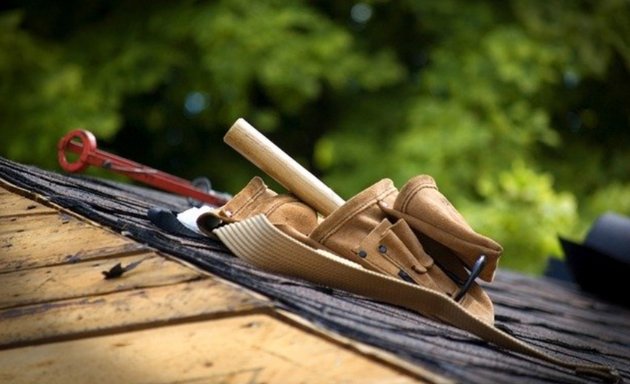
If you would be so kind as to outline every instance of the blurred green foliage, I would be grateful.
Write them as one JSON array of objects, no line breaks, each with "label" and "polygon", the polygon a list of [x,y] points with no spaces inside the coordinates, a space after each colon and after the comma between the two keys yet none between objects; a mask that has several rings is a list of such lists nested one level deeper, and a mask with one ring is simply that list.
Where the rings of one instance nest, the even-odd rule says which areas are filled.
[{"label": "blurred green foliage", "polygon": [[258,171],[221,142],[224,133],[238,117],[244,117],[346,198],[383,177],[392,178],[398,186],[417,173],[434,175],[440,187],[476,229],[499,240],[506,250],[501,266],[540,273],[548,255],[559,254],[557,234],[580,239],[596,216],[608,210],[630,214],[630,29],[630,3],[624,0],[534,2],[521,0],[501,2],[452,0],[430,1],[321,1],[245,0],[167,2],[85,1],[23,1],[0,4],[0,156],[57,170],[54,145],[68,130],[82,126],[95,133],[102,148],[184,177],[209,176],[217,189],[236,192]]}]

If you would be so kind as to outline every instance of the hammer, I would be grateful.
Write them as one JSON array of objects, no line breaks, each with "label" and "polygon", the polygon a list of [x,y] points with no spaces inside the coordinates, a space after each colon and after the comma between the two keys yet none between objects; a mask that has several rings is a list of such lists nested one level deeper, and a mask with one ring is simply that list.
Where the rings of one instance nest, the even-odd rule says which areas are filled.
[{"label": "hammer", "polygon": [[244,118],[239,118],[228,131],[224,137],[225,142],[285,188],[325,217],[346,202],[321,181],[273,143],[251,125]]}]

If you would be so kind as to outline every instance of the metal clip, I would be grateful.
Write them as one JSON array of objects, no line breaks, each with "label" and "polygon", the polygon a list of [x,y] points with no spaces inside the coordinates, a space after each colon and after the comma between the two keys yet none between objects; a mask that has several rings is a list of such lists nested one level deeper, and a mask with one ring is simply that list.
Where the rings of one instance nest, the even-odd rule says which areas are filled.
[{"label": "metal clip", "polygon": [[463,284],[457,294],[452,298],[457,302],[461,301],[473,283],[482,271],[486,264],[486,255],[482,254],[475,262],[470,271],[469,275],[467,279]]}]

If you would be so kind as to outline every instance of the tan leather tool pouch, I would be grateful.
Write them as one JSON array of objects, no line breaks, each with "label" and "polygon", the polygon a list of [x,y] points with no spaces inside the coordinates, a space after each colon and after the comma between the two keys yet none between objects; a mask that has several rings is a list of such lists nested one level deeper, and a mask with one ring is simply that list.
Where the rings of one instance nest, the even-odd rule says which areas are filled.
[{"label": "tan leather tool pouch", "polygon": [[394,204],[382,207],[391,216],[403,219],[415,230],[438,242],[454,252],[457,257],[470,269],[481,254],[486,255],[486,264],[479,277],[486,281],[492,281],[497,267],[498,260],[502,252],[502,247],[495,241],[474,231],[461,215],[438,189],[436,183],[430,176],[420,175],[411,179],[404,185],[394,203]]},{"label": "tan leather tool pouch", "polygon": [[[441,241],[451,239],[438,231],[434,241],[435,232],[428,231],[427,236],[414,225],[416,218],[408,214],[402,215],[395,209],[401,206],[409,212],[419,212],[450,209],[439,213],[447,218],[435,214],[442,228],[459,230],[464,224],[472,232],[455,209],[443,202],[439,204],[417,192],[423,190],[424,184],[418,188],[410,181],[400,194],[390,179],[383,179],[353,197],[318,224],[318,216],[314,209],[290,195],[279,195],[267,187],[261,178],[255,176],[244,188],[225,205],[203,214],[197,220],[198,227],[208,234],[220,223],[231,223],[247,219],[263,213],[273,225],[295,239],[313,248],[326,249],[346,259],[357,263],[367,269],[439,292],[451,298],[456,297],[461,288],[458,284],[469,275],[447,240],[444,246]],[[465,308],[487,323],[492,323],[494,318],[492,303],[480,286],[473,282],[459,302]],[[432,206],[418,208],[428,201]],[[430,246],[426,250],[423,245],[425,241]],[[416,178],[411,181],[427,181]]]},{"label": "tan leather tool pouch", "polygon": [[[393,206],[399,193],[390,180],[384,179],[356,195],[322,221],[308,238],[336,254],[361,265],[365,268],[434,290],[452,297],[461,289],[434,261],[425,251],[417,236],[406,222],[401,219],[391,222],[382,206]],[[471,287],[459,303],[485,322],[492,323],[494,315],[492,304],[486,293],[474,282]]]},{"label": "tan leather tool pouch", "polygon": [[246,219],[262,213],[275,225],[289,227],[304,235],[308,235],[317,224],[318,216],[315,210],[291,195],[280,195],[268,188],[262,179],[256,176],[236,195],[226,204],[211,211],[200,215],[197,220],[197,225],[204,233],[209,234],[221,223],[232,223]]}]

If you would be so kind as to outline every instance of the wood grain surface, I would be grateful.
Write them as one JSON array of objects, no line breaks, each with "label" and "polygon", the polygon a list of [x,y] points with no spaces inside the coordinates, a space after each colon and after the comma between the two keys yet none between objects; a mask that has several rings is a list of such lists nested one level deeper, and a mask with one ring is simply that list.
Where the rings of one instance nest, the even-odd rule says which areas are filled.
[{"label": "wood grain surface", "polygon": [[[282,318],[275,311],[274,304],[262,296],[165,256],[151,248],[112,231],[81,220],[75,216],[0,188],[0,383],[232,383],[295,382],[312,383],[329,382],[350,383],[381,382],[404,383],[421,382],[416,376],[393,364],[366,355]],[[117,278],[105,279],[103,273],[118,264],[125,266],[140,261],[138,265]]]},{"label": "wood grain surface", "polygon": [[417,381],[388,367],[377,364],[367,364],[364,357],[335,345],[263,314],[253,314],[117,334],[5,351],[0,351],[0,381],[17,384],[26,383],[187,383],[311,383],[315,384],[326,383],[409,383]]}]

